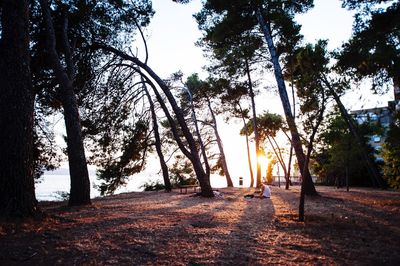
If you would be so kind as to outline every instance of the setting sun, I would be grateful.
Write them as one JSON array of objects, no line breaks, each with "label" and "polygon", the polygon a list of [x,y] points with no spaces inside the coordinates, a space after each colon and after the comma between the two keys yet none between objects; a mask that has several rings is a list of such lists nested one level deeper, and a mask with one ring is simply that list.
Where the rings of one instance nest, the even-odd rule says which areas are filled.
[{"label": "setting sun", "polygon": [[263,171],[267,168],[269,159],[268,158],[267,156],[263,154],[259,154],[257,157],[257,161],[261,166],[262,171]]}]

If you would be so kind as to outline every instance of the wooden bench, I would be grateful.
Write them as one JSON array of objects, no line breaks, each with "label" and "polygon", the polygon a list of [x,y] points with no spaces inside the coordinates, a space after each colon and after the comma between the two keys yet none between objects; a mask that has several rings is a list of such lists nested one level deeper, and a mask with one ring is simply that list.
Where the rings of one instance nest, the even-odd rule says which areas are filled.
[{"label": "wooden bench", "polygon": [[187,194],[188,190],[188,189],[192,189],[193,187],[193,191],[196,192],[198,191],[196,190],[201,188],[197,185],[181,185],[180,187],[179,185],[180,193],[183,194]]}]

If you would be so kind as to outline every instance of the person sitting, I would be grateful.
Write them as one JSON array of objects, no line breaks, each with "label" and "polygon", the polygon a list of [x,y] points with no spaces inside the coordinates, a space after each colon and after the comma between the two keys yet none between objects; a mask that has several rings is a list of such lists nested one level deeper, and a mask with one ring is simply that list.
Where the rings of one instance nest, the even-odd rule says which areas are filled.
[{"label": "person sitting", "polygon": [[262,189],[260,194],[260,198],[270,198],[271,196],[271,192],[269,187],[265,181],[262,185]]}]

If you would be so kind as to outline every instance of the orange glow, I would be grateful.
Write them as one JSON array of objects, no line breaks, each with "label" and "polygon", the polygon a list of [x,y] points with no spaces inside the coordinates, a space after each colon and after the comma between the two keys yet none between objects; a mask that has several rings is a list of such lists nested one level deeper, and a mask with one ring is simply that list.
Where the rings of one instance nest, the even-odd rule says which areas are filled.
[{"label": "orange glow", "polygon": [[262,172],[264,168],[265,169],[266,169],[268,164],[268,160],[267,156],[266,156],[263,154],[257,156],[257,161],[261,166]]}]

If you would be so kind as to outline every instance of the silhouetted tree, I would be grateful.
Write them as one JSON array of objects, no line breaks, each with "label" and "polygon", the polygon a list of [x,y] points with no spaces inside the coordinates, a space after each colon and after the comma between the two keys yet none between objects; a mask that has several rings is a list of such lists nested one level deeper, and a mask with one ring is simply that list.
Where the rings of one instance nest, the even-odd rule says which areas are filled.
[{"label": "silhouetted tree", "polygon": [[2,0],[0,4],[0,17],[1,21],[0,32],[0,90],[1,94],[0,101],[0,211],[0,217],[25,217],[35,215],[38,211],[34,188],[33,150],[34,104],[34,94],[31,79],[29,46],[30,42],[29,33],[29,10],[28,1],[22,0]]}]

